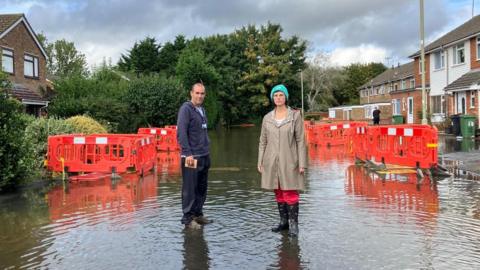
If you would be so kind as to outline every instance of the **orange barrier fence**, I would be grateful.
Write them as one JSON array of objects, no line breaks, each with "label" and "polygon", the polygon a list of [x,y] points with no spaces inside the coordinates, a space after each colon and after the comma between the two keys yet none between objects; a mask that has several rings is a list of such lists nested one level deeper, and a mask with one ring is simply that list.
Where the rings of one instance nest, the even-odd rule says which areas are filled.
[{"label": "orange barrier fence", "polygon": [[139,128],[138,134],[149,134],[155,136],[155,141],[156,147],[158,151],[176,151],[181,150],[177,141],[177,126],[165,126],[165,128]]},{"label": "orange barrier fence", "polygon": [[321,146],[325,145],[327,146],[342,145],[346,144],[348,140],[351,136],[355,134],[355,128],[360,127],[366,127],[368,124],[365,122],[348,122],[329,124],[316,124],[312,125],[307,121],[304,122],[305,128],[306,138],[308,143],[317,146]]},{"label": "orange barrier fence", "polygon": [[362,160],[370,160],[383,163],[400,165],[425,169],[438,166],[438,151],[437,147],[438,139],[438,132],[436,128],[428,125],[394,125],[368,126],[366,122],[355,122],[336,124],[315,124],[313,125],[306,121],[305,126],[307,142],[311,145],[318,146],[327,146],[344,145],[346,152]]},{"label": "orange barrier fence", "polygon": [[356,136],[353,137],[353,152],[357,158],[364,160],[371,160],[375,162],[380,162],[388,164],[393,164],[426,169],[432,168],[437,166],[438,158],[438,151],[437,147],[438,141],[438,132],[436,128],[428,125],[393,125],[389,126],[370,126],[364,129],[356,129]]},{"label": "orange barrier fence", "polygon": [[142,134],[97,134],[85,136],[76,134],[77,135],[64,135],[50,136],[48,140],[47,169],[57,172],[105,172],[113,172],[120,173],[130,171],[135,171],[143,175],[147,171],[153,169],[156,163],[156,154],[153,136]]}]

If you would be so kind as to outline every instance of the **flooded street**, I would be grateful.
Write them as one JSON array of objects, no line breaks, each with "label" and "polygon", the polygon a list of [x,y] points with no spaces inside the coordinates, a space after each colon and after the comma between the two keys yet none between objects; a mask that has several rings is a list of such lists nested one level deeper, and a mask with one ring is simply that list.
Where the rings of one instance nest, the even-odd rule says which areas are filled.
[{"label": "flooded street", "polygon": [[[181,215],[179,158],[174,154],[161,153],[157,173],[139,179],[134,175],[128,175],[118,180],[103,179],[99,181],[52,185],[47,187],[36,187],[0,197],[0,268],[101,269],[434,269],[480,269],[480,181],[451,178],[439,179],[425,179],[419,184],[415,175],[377,175],[355,165],[353,159],[345,155],[342,148],[309,148],[309,167],[307,175],[307,189],[300,197],[300,234],[298,240],[290,240],[286,234],[277,234],[270,231],[270,227],[279,221],[273,192],[260,190],[260,177],[256,170],[258,138],[259,130],[255,128],[210,132],[212,167],[209,177],[209,190],[204,213],[215,221],[200,231],[185,231],[180,222]],[[454,146],[448,140],[441,140],[440,151],[462,151],[462,146],[471,150],[479,148],[470,142]]]}]

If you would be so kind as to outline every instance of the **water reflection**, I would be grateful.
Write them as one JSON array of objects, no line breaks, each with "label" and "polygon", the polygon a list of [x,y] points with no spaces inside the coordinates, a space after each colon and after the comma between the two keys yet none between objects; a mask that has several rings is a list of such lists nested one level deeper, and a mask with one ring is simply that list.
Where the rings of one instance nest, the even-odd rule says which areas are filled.
[{"label": "water reflection", "polygon": [[181,177],[180,162],[181,158],[179,152],[157,152],[157,171],[160,183],[161,182],[177,181]]},{"label": "water reflection", "polygon": [[352,162],[354,159],[353,155],[346,151],[345,146],[334,146],[330,147],[322,146],[317,146],[317,147],[310,145],[308,151],[309,159],[311,163],[317,163],[335,161],[335,162],[340,161],[348,161]]},{"label": "water reflection", "polygon": [[371,203],[378,204],[377,208],[386,208],[397,211],[403,220],[408,216],[414,216],[417,224],[426,229],[433,229],[432,225],[434,225],[439,212],[439,204],[438,193],[436,184],[427,177],[418,180],[416,173],[404,174],[395,174],[379,175],[375,173],[366,171],[368,170],[361,166],[352,165],[347,168],[345,184],[345,190],[347,194],[364,197]]},{"label": "water reflection", "polygon": [[442,154],[454,152],[469,152],[473,151],[478,150],[480,149],[480,142],[472,138],[467,138],[457,139],[456,137],[450,136],[439,136],[439,144],[438,149],[440,154]]},{"label": "water reflection", "polygon": [[75,182],[67,183],[58,186],[49,191],[47,195],[50,217],[51,221],[58,221],[70,224],[75,221],[74,216],[92,217],[91,223],[99,216],[93,214],[98,212],[102,212],[101,217],[110,216],[114,216],[122,213],[135,211],[136,205],[147,198],[156,196],[157,183],[156,174],[147,175],[143,178],[139,178],[137,174],[124,174],[121,179],[116,179],[106,178],[94,181]]},{"label": "water reflection", "polygon": [[303,269],[302,264],[301,255],[300,245],[299,247],[298,239],[289,238],[287,234],[283,234],[281,239],[281,243],[278,247],[278,264],[273,266],[276,269],[292,270],[297,269]]},{"label": "water reflection", "polygon": [[210,265],[209,249],[206,240],[205,242],[204,234],[203,230],[189,230],[187,229],[183,231],[184,240],[183,245],[183,269],[189,270],[196,269],[209,269]]}]

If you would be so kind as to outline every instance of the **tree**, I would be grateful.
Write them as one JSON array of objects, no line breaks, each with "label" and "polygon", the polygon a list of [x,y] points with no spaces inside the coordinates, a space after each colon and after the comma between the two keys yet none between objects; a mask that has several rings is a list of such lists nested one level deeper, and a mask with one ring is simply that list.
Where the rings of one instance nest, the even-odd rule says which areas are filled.
[{"label": "tree", "polygon": [[205,57],[202,52],[191,49],[187,49],[182,52],[179,58],[176,68],[176,73],[177,77],[183,85],[183,88],[190,90],[190,88],[194,83],[201,82],[205,85],[207,92],[205,103],[205,107],[208,117],[208,124],[211,128],[216,125],[218,121],[220,104],[218,104],[217,89],[217,84],[220,77],[213,66],[207,63]]},{"label": "tree", "polygon": [[173,78],[167,78],[164,76],[152,75],[143,77],[133,80],[129,85],[127,91],[123,98],[123,102],[128,105],[128,112],[125,116],[123,130],[131,132],[136,132],[139,127],[161,127],[167,125],[171,125],[176,123],[178,109],[183,101],[185,101],[186,95],[179,81]]},{"label": "tree", "polygon": [[59,78],[63,78],[73,76],[84,76],[88,75],[87,65],[85,55],[79,52],[76,48],[73,42],[70,42],[64,39],[58,40],[52,43],[49,43],[45,35],[42,33],[37,35],[38,38],[47,55],[47,75]]},{"label": "tree", "polygon": [[344,70],[344,74],[346,78],[339,89],[339,90],[334,92],[335,97],[339,104],[355,104],[359,102],[359,92],[358,88],[373,78],[386,70],[386,67],[381,63],[377,63],[361,64],[357,63],[347,66]]},{"label": "tree", "polygon": [[242,70],[241,84],[238,89],[240,94],[248,98],[246,105],[250,109],[248,113],[256,115],[264,115],[270,107],[269,94],[270,89],[275,85],[281,83],[285,84],[289,90],[290,97],[289,104],[297,103],[299,95],[297,73],[305,67],[305,56],[306,44],[294,36],[288,39],[282,39],[281,34],[283,30],[280,25],[268,23],[266,26],[262,26],[259,31],[255,26],[249,26],[238,31],[240,35],[246,36],[247,40],[247,46],[244,52],[247,62],[245,69]]},{"label": "tree", "polygon": [[338,104],[333,94],[343,82],[345,78],[341,69],[330,66],[330,56],[323,52],[316,55],[315,57],[304,72],[307,105],[310,111],[325,111],[330,107]]},{"label": "tree", "polygon": [[169,42],[165,43],[159,52],[158,61],[158,68],[160,72],[168,76],[175,76],[175,69],[180,55],[182,51],[187,45],[184,35],[178,35],[173,43]]},{"label": "tree", "polygon": [[146,37],[146,38],[138,43],[136,41],[133,47],[126,56],[122,54],[121,58],[118,63],[119,70],[127,72],[131,71],[140,76],[140,74],[146,75],[159,72],[159,61],[160,45],[157,43],[155,38]]}]

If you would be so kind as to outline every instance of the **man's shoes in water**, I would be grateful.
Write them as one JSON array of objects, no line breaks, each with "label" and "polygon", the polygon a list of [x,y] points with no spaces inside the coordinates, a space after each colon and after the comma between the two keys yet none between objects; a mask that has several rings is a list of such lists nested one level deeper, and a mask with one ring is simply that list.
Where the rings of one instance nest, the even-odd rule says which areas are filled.
[{"label": "man's shoes in water", "polygon": [[198,230],[202,228],[202,226],[194,220],[193,219],[190,223],[185,225],[185,229],[187,229]]},{"label": "man's shoes in water", "polygon": [[274,232],[278,232],[289,229],[288,216],[288,212],[287,203],[277,203],[279,212],[280,219],[280,223],[276,226],[271,229]]},{"label": "man's shoes in water", "polygon": [[199,224],[204,225],[208,224],[213,223],[213,220],[207,219],[206,217],[202,216],[196,216],[198,217],[194,217],[194,220]]}]

